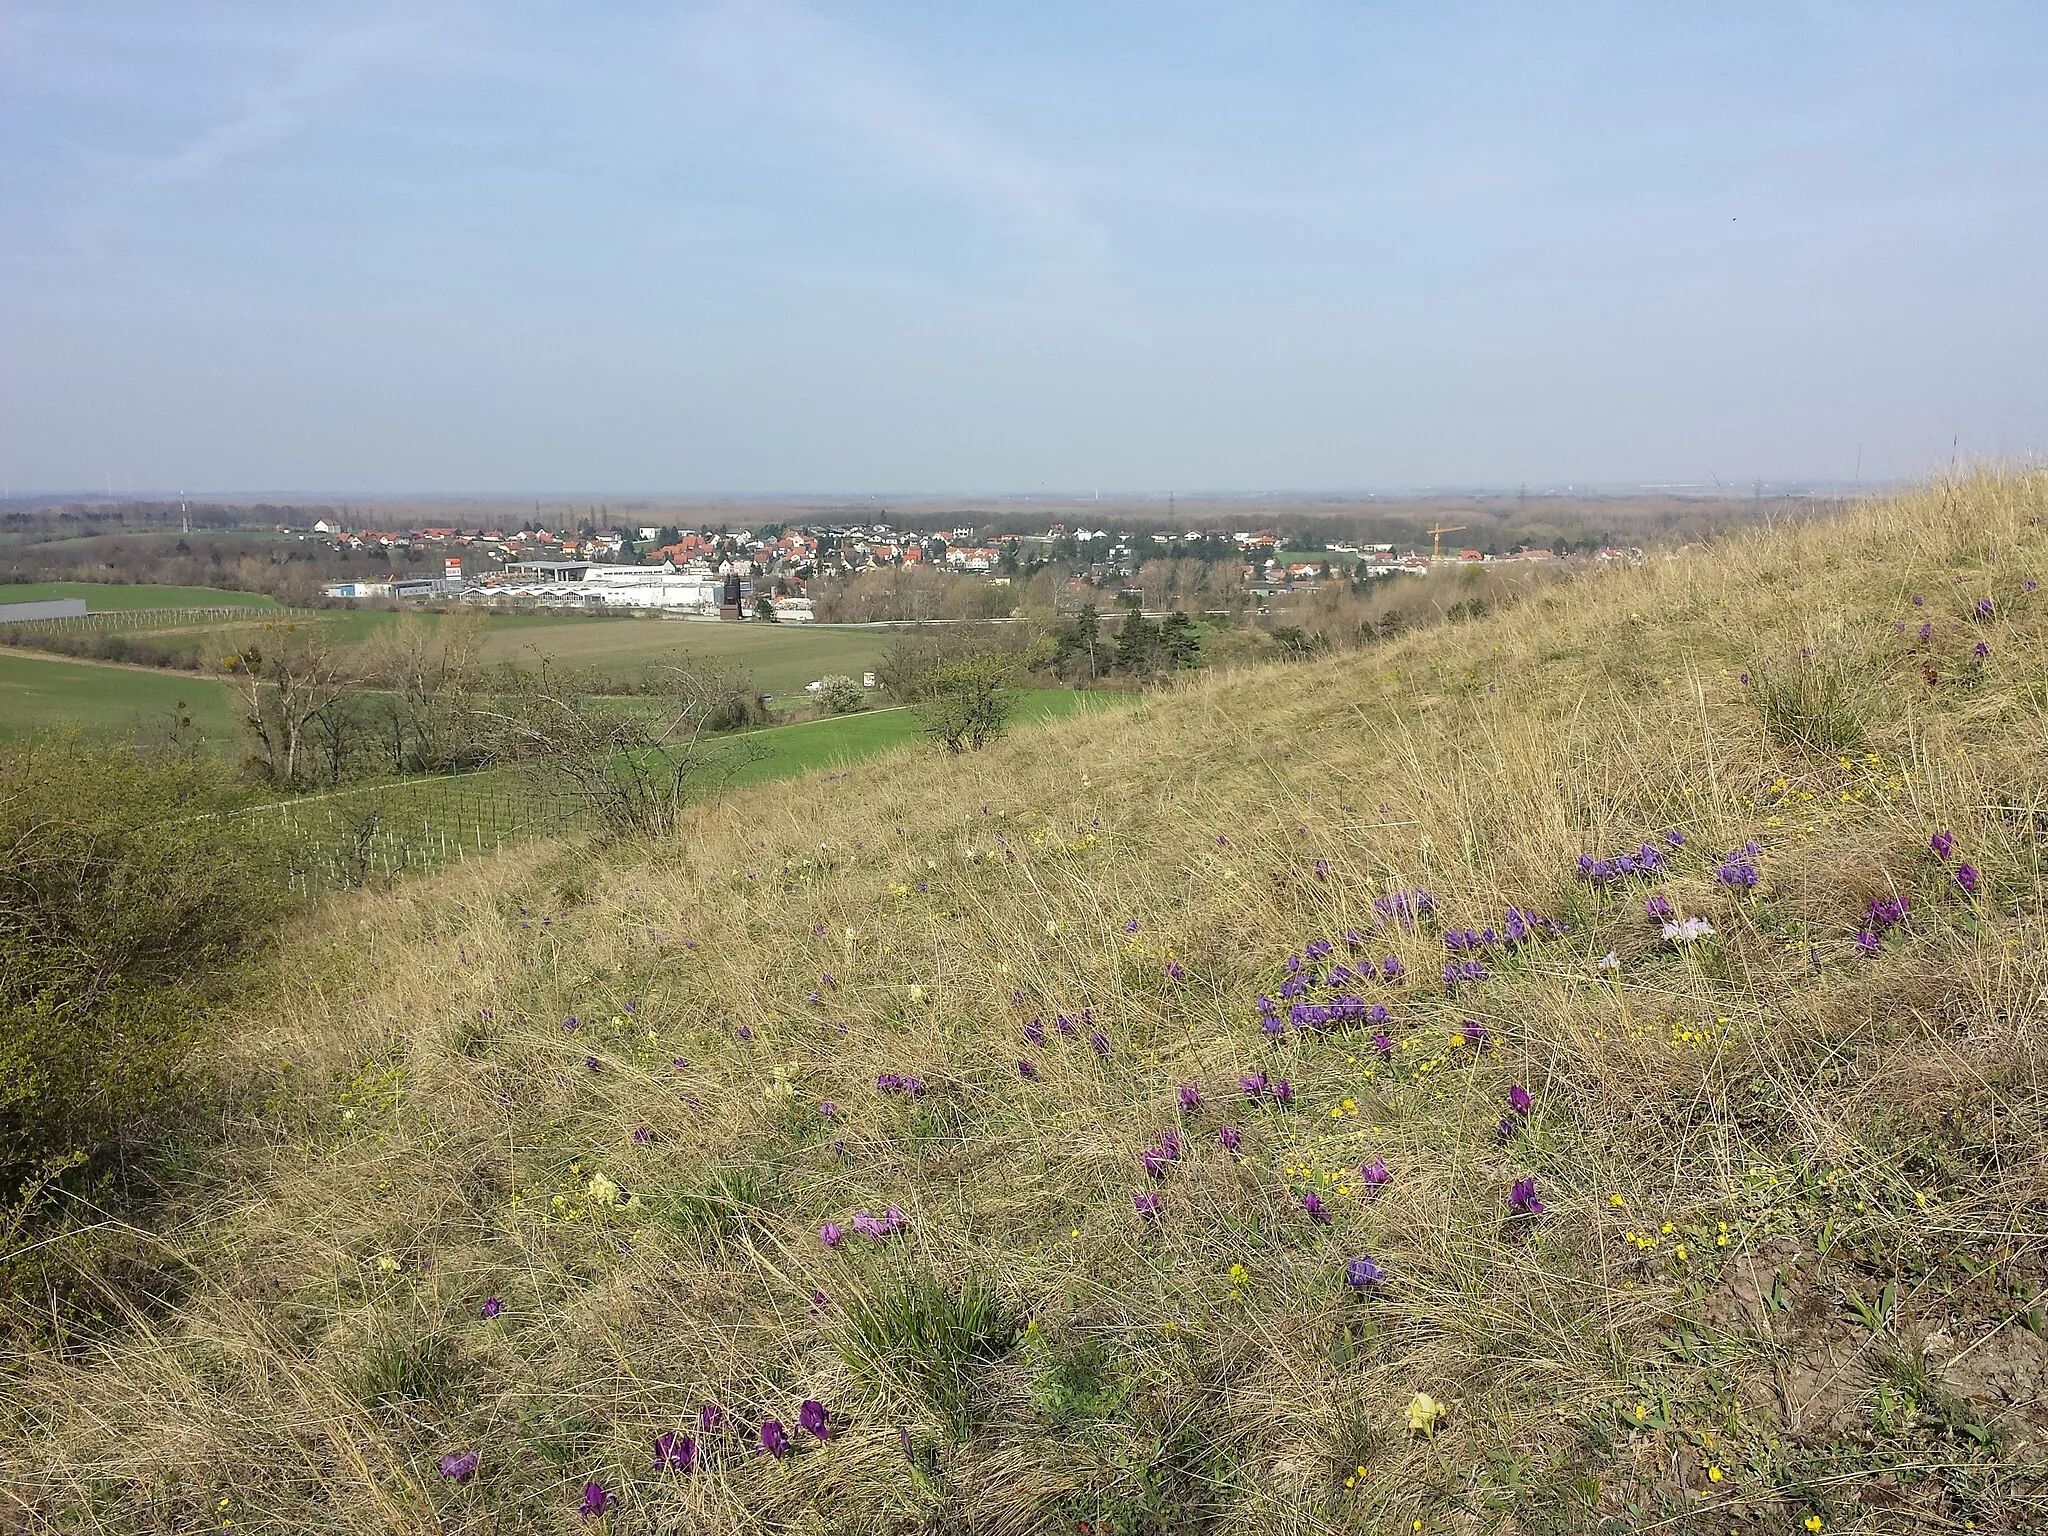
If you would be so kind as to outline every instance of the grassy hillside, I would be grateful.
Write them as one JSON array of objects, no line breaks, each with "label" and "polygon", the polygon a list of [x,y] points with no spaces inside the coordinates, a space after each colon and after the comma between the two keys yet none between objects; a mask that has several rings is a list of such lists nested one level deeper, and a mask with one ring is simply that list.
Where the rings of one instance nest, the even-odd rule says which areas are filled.
[{"label": "grassy hillside", "polygon": [[6,1382],[6,1496],[25,1524],[77,1531],[579,1530],[884,1531],[2018,1530],[2048,1520],[2048,1180],[2041,846],[2048,693],[2048,477],[1979,480],[1559,588],[1517,611],[1318,664],[1210,678],[1133,710],[1089,711],[968,758],[898,757],[848,778],[767,785],[708,807],[666,847],[527,850],[327,911],[254,980],[216,1068],[228,1110],[222,1143],[179,1170],[150,1233],[109,1226],[49,1247]]}]

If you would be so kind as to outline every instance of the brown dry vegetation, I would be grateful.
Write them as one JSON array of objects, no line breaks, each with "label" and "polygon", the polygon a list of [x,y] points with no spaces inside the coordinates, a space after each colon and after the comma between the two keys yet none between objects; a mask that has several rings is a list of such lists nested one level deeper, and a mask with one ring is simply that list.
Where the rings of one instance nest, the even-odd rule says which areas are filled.
[{"label": "brown dry vegetation", "polygon": [[[534,849],[325,910],[249,988],[217,1071],[229,1109],[218,1145],[191,1160],[154,1228],[104,1226],[43,1248],[48,1303],[15,1317],[0,1483],[16,1524],[69,1531],[574,1530],[586,1481],[605,1486],[613,1531],[1413,1531],[2029,1529],[2048,1519],[2048,1180],[2041,843],[2048,666],[2048,475],[1973,478],[1791,532],[1738,534],[1692,555],[1558,587],[1506,613],[1315,664],[1200,677],[1131,711],[1086,715],[965,759],[912,754],[722,800],[657,847]],[[1357,1028],[1262,1037],[1256,1008],[1307,941],[1351,930],[1408,976],[1358,993],[1393,1010],[1391,1061]],[[1823,666],[1855,659],[1833,701],[1862,739],[1852,755],[1818,755],[1741,680]],[[1447,996],[1437,927],[1498,926],[1510,902],[1568,923]],[[745,1428],[778,1417],[802,1445],[786,1462],[711,1435],[691,1475],[650,1471],[656,1432],[691,1429],[708,1400]],[[1679,829],[1668,877],[1603,893],[1574,876],[1575,857],[1631,848]],[[825,1249],[819,1226],[896,1203],[906,1229]],[[1653,891],[1716,931],[1682,952],[1643,917]],[[1415,886],[1434,893],[1436,922],[1375,925],[1372,898]],[[1871,897],[1911,902],[1873,959],[1853,939]],[[1746,895],[1716,880],[1716,856],[1756,839],[1761,883]],[[1289,1078],[1295,1106],[1247,1105],[1239,1075]],[[1156,1184],[1138,1158],[1175,1125],[1187,1150]],[[1495,1128],[1511,1083],[1535,1096],[1526,1126],[1505,1142]],[[1547,1209],[1535,1223],[1508,1218],[1510,1183],[1530,1175]],[[1418,1390],[1449,1406],[1432,1436],[1405,1427]],[[803,1398],[832,1409],[829,1442],[795,1432]],[[1110,1054],[1050,1025],[1091,1008]],[[475,1447],[481,1466],[462,1485],[437,1474],[441,1455]],[[1386,1282],[1352,1294],[1344,1261],[1369,1252]],[[877,1073],[923,1077],[921,1098],[878,1093]],[[1378,1157],[1393,1180],[1372,1198],[1356,1171]],[[1485,1051],[1452,1043],[1467,1018],[1487,1026]]]}]

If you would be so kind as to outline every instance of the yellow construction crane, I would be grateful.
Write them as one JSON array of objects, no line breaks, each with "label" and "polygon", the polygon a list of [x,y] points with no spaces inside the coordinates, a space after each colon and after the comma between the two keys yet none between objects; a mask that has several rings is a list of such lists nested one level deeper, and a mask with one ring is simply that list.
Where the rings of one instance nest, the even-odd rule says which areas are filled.
[{"label": "yellow construction crane", "polygon": [[1432,551],[1432,563],[1440,562],[1440,541],[1443,534],[1455,532],[1468,531],[1468,525],[1440,525],[1429,530],[1433,540]]}]

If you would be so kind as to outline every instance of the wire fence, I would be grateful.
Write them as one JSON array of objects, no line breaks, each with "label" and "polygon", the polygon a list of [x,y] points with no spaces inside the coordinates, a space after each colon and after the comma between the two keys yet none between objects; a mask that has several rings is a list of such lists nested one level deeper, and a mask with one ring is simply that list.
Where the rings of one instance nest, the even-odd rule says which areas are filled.
[{"label": "wire fence", "polygon": [[251,845],[281,861],[280,878],[297,893],[309,896],[317,890],[357,888],[495,853],[521,842],[580,830],[588,822],[579,801],[532,783],[515,771],[495,768],[470,773],[382,783],[263,804],[225,813],[252,826]]},{"label": "wire fence", "polygon": [[161,629],[179,627],[211,627],[224,622],[262,623],[318,617],[318,611],[242,605],[198,607],[155,607],[104,610],[81,615],[0,621],[8,635],[25,635],[136,629]]}]

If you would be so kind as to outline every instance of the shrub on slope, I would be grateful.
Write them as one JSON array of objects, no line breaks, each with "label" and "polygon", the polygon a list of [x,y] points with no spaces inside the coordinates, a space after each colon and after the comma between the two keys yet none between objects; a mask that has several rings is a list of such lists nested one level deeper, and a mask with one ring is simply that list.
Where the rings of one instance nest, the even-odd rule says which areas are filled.
[{"label": "shrub on slope", "polygon": [[[195,1277],[178,1307],[31,1357],[9,1385],[12,1490],[25,1510],[82,1529],[560,1529],[1143,1531],[1647,1528],[1693,1516],[1742,1530],[2016,1528],[2041,1520],[2048,1289],[2041,877],[2048,477],[1981,479],[1556,591],[1518,611],[1332,662],[1225,677],[957,760],[912,755],[706,807],[655,850],[515,855],[348,907],[291,951],[240,1044],[247,1118],[168,1249]],[[1755,681],[1844,656],[1859,667],[1857,755],[1819,753]]]}]

